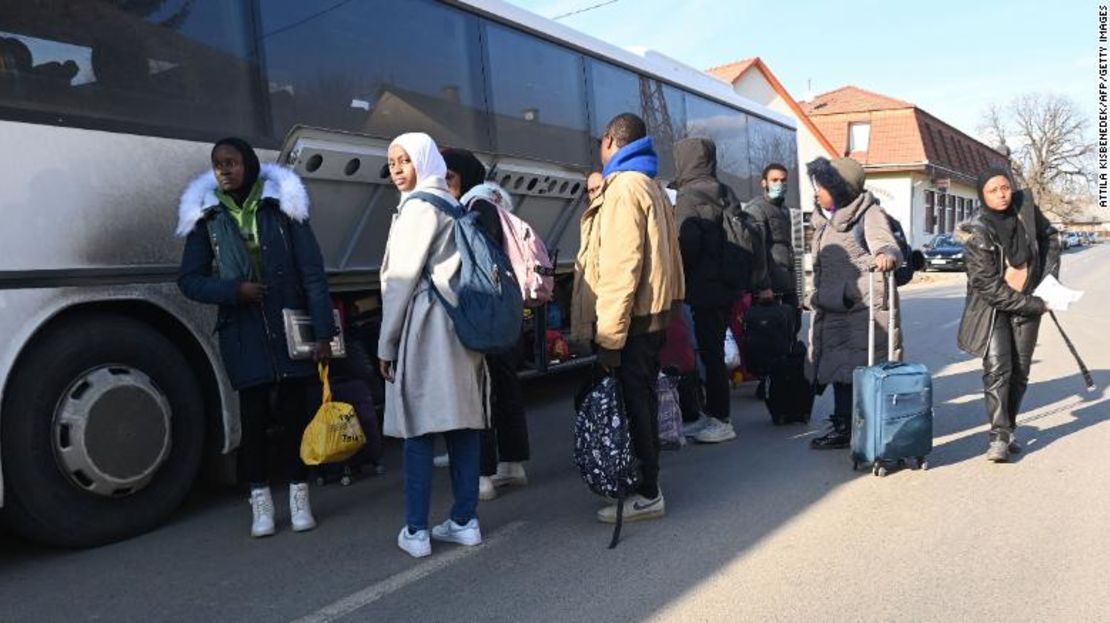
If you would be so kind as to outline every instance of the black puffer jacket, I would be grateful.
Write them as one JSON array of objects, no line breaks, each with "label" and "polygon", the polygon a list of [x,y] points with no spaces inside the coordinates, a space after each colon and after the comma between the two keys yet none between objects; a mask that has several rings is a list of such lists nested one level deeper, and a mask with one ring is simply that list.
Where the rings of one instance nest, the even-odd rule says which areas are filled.
[{"label": "black puffer jacket", "polygon": [[677,175],[675,185],[677,189],[676,218],[679,229],[679,241],[686,281],[686,303],[696,307],[720,307],[732,305],[740,293],[725,283],[723,253],[727,239],[724,224],[725,217],[731,215],[747,218],[742,212],[741,203],[731,188],[719,182],[716,177],[717,167],[716,146],[710,139],[690,138],[679,141],[674,148]]},{"label": "black puffer jacket", "polygon": [[1058,276],[1060,251],[1057,231],[1033,202],[1028,190],[1015,192],[1012,201],[1019,205],[1018,217],[1026,232],[1031,249],[1029,279],[1023,292],[1018,292],[1009,287],[1004,280],[1005,261],[1003,248],[991,227],[979,215],[961,224],[956,229],[956,238],[965,246],[965,261],[967,268],[967,291],[965,305],[958,336],[958,348],[970,354],[981,357],[986,353],[997,312],[1028,316],[1036,316],[1045,312],[1045,302],[1031,294],[1046,275]]}]

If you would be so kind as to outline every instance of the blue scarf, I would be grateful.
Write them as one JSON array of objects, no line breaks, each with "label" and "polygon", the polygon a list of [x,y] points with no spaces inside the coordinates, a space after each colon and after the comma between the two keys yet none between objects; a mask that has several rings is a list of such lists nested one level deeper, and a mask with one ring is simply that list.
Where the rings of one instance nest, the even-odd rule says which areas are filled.
[{"label": "blue scarf", "polygon": [[605,179],[612,173],[624,171],[633,171],[641,173],[651,178],[655,178],[658,171],[658,158],[654,150],[652,137],[648,136],[629,143],[617,151],[603,168],[602,175]]}]

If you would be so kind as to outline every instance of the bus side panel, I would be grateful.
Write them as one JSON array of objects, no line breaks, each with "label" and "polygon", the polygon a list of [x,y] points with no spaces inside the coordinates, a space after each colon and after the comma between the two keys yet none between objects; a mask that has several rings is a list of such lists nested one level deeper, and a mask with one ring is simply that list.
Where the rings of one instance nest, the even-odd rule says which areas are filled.
[{"label": "bus side panel", "polygon": [[[180,296],[175,283],[160,284],[113,286],[90,288],[69,287],[65,288],[0,289],[0,334],[8,337],[0,346],[0,406],[16,361],[25,347],[38,331],[56,317],[67,310],[87,304],[108,302],[141,301],[152,304],[179,321],[200,345],[214,371],[219,387],[224,445],[222,452],[227,453],[239,445],[240,425],[236,395],[223,372],[215,337],[213,333],[214,313],[205,306],[190,303]],[[3,506],[4,480],[0,463],[0,506]],[[0,419],[7,415],[0,410]]]}]

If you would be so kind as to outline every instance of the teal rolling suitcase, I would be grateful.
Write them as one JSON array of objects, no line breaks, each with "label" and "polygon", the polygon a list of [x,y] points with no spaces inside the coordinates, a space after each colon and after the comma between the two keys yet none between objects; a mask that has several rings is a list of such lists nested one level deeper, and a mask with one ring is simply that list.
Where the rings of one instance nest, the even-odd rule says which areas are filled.
[{"label": "teal rolling suitcase", "polygon": [[[929,370],[922,364],[893,362],[893,339],[888,339],[888,356],[886,362],[875,364],[875,328],[874,307],[869,306],[869,366],[855,369],[853,376],[853,408],[851,442],[851,458],[854,469],[869,465],[874,475],[885,476],[889,467],[904,465],[912,459],[920,470],[928,468],[927,458],[932,450],[933,424],[932,393],[932,379]],[[893,316],[895,306],[893,273],[888,273],[888,312]],[[869,280],[872,301],[874,293],[874,274]]]}]

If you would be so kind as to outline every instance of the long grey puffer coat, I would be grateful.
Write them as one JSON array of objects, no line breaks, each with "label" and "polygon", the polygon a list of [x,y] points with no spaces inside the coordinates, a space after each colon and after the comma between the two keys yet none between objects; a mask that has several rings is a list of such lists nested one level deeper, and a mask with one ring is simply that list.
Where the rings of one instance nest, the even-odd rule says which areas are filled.
[{"label": "long grey puffer coat", "polygon": [[[460,429],[485,429],[489,423],[489,382],[484,357],[464,347],[444,306],[430,290],[424,270],[429,272],[438,289],[451,304],[456,303],[453,287],[462,262],[453,233],[453,219],[428,202],[414,199],[402,204],[391,228],[381,272],[383,305],[383,316],[379,347],[379,358],[394,362],[395,382],[387,383],[383,432],[386,436],[407,438]],[[418,189],[453,201],[444,187]]]},{"label": "long grey puffer coat", "polygon": [[[851,383],[854,368],[868,365],[868,305],[877,311],[875,363],[887,360],[887,336],[892,333],[895,343],[895,360],[902,360],[902,344],[896,292],[893,318],[888,317],[886,301],[887,281],[885,274],[875,273],[875,301],[869,297],[869,275],[875,254],[884,253],[900,265],[902,257],[883,210],[870,191],[865,191],[850,204],[837,210],[828,218],[822,209],[815,210],[812,220],[814,231],[812,247],[814,262],[814,286],[807,303],[815,313],[810,327],[807,378],[819,384],[838,383]],[[864,235],[870,253],[860,245],[853,228],[863,219]]]}]

